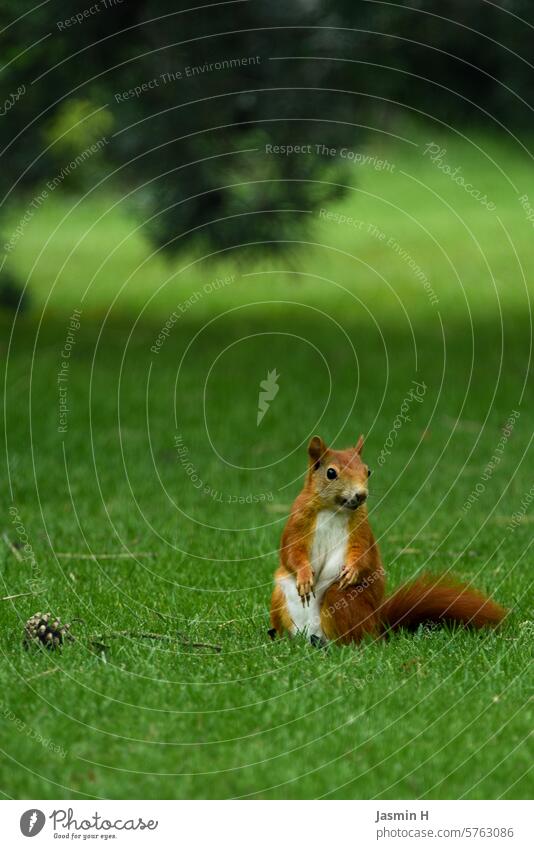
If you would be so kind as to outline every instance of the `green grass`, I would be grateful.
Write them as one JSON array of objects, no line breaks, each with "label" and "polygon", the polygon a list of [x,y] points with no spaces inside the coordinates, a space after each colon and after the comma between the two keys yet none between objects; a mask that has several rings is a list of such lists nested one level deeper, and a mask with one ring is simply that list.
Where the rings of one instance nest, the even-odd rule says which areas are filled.
[{"label": "green grass", "polygon": [[[0,603],[2,654],[0,725],[4,758],[0,790],[14,798],[309,798],[527,798],[531,635],[531,515],[509,527],[532,486],[532,428],[534,401],[529,381],[532,232],[506,179],[476,150],[448,139],[448,159],[495,200],[499,217],[512,237],[513,248],[498,221],[414,150],[386,150],[395,173],[358,172],[359,190],[334,209],[371,222],[397,240],[429,277],[440,302],[433,306],[405,260],[380,240],[338,224],[319,222],[313,239],[331,247],[295,248],[285,260],[206,263],[152,259],[142,266],[149,250],[118,207],[91,231],[95,219],[112,205],[109,196],[84,201],[39,251],[73,203],[59,194],[31,223],[9,265],[29,278],[35,311],[17,321],[6,361],[6,480],[2,530],[13,543],[21,540],[7,508],[15,504],[38,565],[19,559],[4,543],[0,559],[3,595],[27,592],[32,577],[45,592]],[[304,470],[306,440],[316,431],[340,447],[367,433],[365,456],[372,469],[371,522],[379,539],[390,587],[424,569],[455,572],[513,609],[508,622],[497,634],[424,630],[363,647],[315,651],[302,640],[271,643],[267,637],[269,596],[281,529]],[[85,620],[72,627],[78,639],[57,655],[22,650],[22,623],[38,609]],[[67,432],[59,433],[57,379],[70,313],[83,309],[69,367]],[[150,351],[170,311],[214,278],[234,274],[235,280],[215,294],[204,294],[181,316],[157,355]],[[422,403],[413,405],[383,466],[377,459],[414,379],[428,387]],[[506,422],[513,410],[521,412],[494,471],[469,510],[462,509],[499,445]],[[259,429],[255,426],[259,383],[273,367],[280,373],[280,390]],[[504,147],[490,152],[525,193],[530,191],[521,159]],[[184,641],[103,636],[116,631],[159,632]],[[93,634],[109,647],[104,654],[89,649]],[[84,559],[81,555],[130,553],[132,557]],[[175,446],[177,433],[187,448],[189,468]],[[8,353],[9,321],[3,320],[2,351]],[[221,651],[185,645],[185,640],[221,646]],[[124,282],[110,315],[105,312]]]}]

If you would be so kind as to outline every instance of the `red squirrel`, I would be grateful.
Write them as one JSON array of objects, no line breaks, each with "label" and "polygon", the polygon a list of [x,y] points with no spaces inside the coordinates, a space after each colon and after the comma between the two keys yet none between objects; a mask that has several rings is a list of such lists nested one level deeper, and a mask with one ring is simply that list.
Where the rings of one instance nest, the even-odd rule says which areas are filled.
[{"label": "red squirrel", "polygon": [[275,573],[275,584],[271,604],[271,636],[304,633],[315,645],[328,642],[357,643],[367,634],[376,637],[401,627],[413,629],[423,622],[456,623],[477,628],[496,625],[505,617],[507,611],[481,593],[445,577],[423,576],[401,587],[390,597],[384,599],[385,575],[378,548],[369,523],[367,506],[369,469],[362,458],[363,436],[359,437],[356,446],[345,450],[333,450],[318,436],[313,436],[308,447],[308,470],[303,488],[293,504],[281,541],[279,567]]}]

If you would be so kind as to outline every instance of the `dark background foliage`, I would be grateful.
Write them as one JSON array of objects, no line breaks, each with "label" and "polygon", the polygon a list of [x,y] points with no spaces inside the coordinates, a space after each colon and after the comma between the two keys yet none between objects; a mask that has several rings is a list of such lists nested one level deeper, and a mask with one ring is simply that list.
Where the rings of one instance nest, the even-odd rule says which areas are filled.
[{"label": "dark background foliage", "polygon": [[[252,2],[197,3],[191,11],[170,1],[142,2],[107,0],[42,4],[5,0],[1,12],[4,93],[24,92],[0,123],[0,192],[4,208],[17,190],[32,192],[95,138],[105,136],[108,141],[93,166],[70,178],[67,186],[107,179],[132,192],[131,199],[156,244],[179,249],[185,234],[205,237],[213,250],[244,242],[270,239],[276,226],[278,244],[305,222],[306,216],[283,216],[284,209],[309,209],[339,191],[343,165],[323,155],[265,157],[265,144],[318,144],[355,147],[365,143],[366,126],[394,134],[407,121],[427,116],[438,125],[480,124],[482,129],[524,135],[532,123],[531,5],[525,0],[510,0],[501,7],[483,0],[438,0],[395,4],[370,0],[296,0],[292,2]],[[185,69],[245,57],[259,57],[254,63],[188,75]],[[157,80],[138,96],[124,97],[124,91]],[[66,26],[66,19],[81,13],[84,19]],[[182,72],[180,79],[161,77]]]}]

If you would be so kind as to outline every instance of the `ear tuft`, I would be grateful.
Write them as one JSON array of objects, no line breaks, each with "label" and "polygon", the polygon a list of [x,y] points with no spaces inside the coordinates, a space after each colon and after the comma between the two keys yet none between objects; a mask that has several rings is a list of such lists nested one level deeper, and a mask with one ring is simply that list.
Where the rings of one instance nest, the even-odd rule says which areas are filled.
[{"label": "ear tuft", "polygon": [[308,453],[311,460],[314,464],[318,462],[327,451],[327,447],[325,443],[321,437],[316,435],[317,436],[312,437],[308,446]]},{"label": "ear tuft", "polygon": [[363,435],[360,435],[356,445],[355,450],[357,454],[361,454],[364,444],[364,439]]}]

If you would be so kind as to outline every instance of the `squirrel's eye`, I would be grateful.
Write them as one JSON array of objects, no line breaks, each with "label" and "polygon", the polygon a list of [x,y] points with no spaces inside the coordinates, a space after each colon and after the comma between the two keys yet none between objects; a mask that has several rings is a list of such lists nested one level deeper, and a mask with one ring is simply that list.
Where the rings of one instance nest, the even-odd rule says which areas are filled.
[{"label": "squirrel's eye", "polygon": [[370,469],[368,469],[368,477],[370,477],[372,473],[372,470]]},{"label": "squirrel's eye", "polygon": [[331,467],[327,469],[327,477],[329,480],[333,480],[337,477],[337,473],[335,469]]}]

